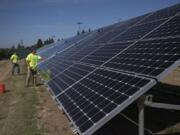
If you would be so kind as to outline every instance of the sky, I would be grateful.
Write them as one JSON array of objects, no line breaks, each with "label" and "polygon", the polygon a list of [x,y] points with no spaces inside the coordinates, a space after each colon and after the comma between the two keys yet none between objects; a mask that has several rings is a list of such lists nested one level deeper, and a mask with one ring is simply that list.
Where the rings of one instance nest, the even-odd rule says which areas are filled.
[{"label": "sky", "polygon": [[17,44],[22,41],[25,46],[30,46],[36,43],[39,38],[43,40],[54,36],[55,40],[69,37],[76,35],[78,28],[78,22],[82,22],[81,29],[95,29],[118,22],[120,20],[126,20],[130,18],[134,17],[163,8],[179,3],[180,3],[180,0],[0,0],[0,48],[7,48]]}]

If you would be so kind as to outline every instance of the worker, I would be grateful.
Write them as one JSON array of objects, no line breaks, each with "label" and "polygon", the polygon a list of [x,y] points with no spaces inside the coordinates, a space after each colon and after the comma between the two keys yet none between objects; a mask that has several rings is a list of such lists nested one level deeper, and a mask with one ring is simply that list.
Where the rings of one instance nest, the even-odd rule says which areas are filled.
[{"label": "worker", "polygon": [[30,78],[32,78],[33,84],[35,87],[36,85],[36,81],[37,67],[39,61],[42,60],[42,57],[36,54],[36,50],[34,50],[26,57],[26,61],[28,69],[27,73],[26,84],[27,88],[29,86]]},{"label": "worker", "polygon": [[11,55],[10,60],[12,63],[12,75],[14,75],[16,69],[17,69],[17,73],[20,74],[20,69],[19,62],[19,58],[16,52],[15,52]]}]

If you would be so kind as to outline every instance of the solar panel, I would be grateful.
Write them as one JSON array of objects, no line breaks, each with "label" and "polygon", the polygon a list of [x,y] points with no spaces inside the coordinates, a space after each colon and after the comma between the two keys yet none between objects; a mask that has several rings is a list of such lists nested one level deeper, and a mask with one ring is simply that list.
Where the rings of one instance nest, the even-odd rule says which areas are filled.
[{"label": "solar panel", "polygon": [[79,133],[84,134],[92,134],[95,130],[101,126],[114,116],[117,114],[131,103],[136,100],[139,96],[147,91],[149,87],[152,87],[155,83],[155,81],[150,79],[138,77],[139,76],[133,76],[128,74],[115,72],[102,69],[97,69],[82,80],[77,83],[58,96],[57,99],[60,103],[64,109],[69,118],[73,121],[74,126],[78,129]]},{"label": "solar panel", "polygon": [[117,37],[116,37],[110,41],[113,42],[125,41],[132,40],[137,40],[144,36],[144,35],[148,33],[152,30],[156,28],[158,26],[166,20],[161,20],[157,21],[144,24],[138,25],[137,25],[133,27],[126,32]]},{"label": "solar panel", "polygon": [[63,41],[59,41],[55,43],[53,43],[51,44],[46,47],[43,48],[45,49],[40,49],[38,50],[38,54],[45,58],[47,58],[58,52],[63,50],[67,48],[73,44],[76,43],[80,42],[85,39],[87,38],[90,33],[86,33],[84,34],[83,34],[76,36],[66,39],[62,40]]},{"label": "solar panel", "polygon": [[170,38],[166,39],[159,39],[143,41],[138,42],[134,45],[118,55],[103,65],[106,67],[114,68],[120,70],[134,73],[143,75],[147,76],[146,75],[159,78],[159,75],[172,65],[177,63],[178,64],[179,63],[180,55],[180,45],[179,47],[180,42],[180,38]]},{"label": "solar panel", "polygon": [[117,54],[123,50],[131,44],[133,43],[131,42],[123,42],[121,43],[111,44],[107,44],[99,48],[95,51],[89,55],[88,55],[81,60],[81,62],[95,65],[100,65],[102,64]]},{"label": "solar panel", "polygon": [[178,4],[164,9],[159,10],[155,12],[150,16],[143,21],[141,22],[143,23],[150,22],[156,20],[165,19],[163,18],[168,18],[175,15],[176,13],[180,12],[180,4]]},{"label": "solar panel", "polygon": [[164,9],[136,18],[101,28],[99,32],[92,32],[86,39],[72,45],[62,51],[60,51],[43,63],[39,64],[39,70],[49,70],[52,75],[51,79],[47,83],[55,97],[73,124],[78,133],[81,134],[88,135],[93,133],[108,121],[145,93],[171,71],[180,65],[180,28],[179,24],[180,18],[180,4]]},{"label": "solar panel", "polygon": [[53,58],[47,61],[48,62],[43,63],[40,65],[39,65],[38,69],[42,71],[47,73],[49,77],[49,79],[55,78],[54,77],[58,74],[64,71],[64,70],[72,65],[73,65],[73,63],[69,61],[62,60],[60,59]]},{"label": "solar panel", "polygon": [[75,60],[77,61],[84,57],[85,56],[89,54],[87,53],[91,53],[91,49],[92,51],[96,48],[98,48],[98,46],[91,46],[91,43],[102,36],[102,35],[106,33],[108,31],[106,31],[100,34],[97,32],[91,32],[91,34],[85,39],[78,43],[73,44],[72,46],[67,49],[57,53],[55,57],[57,57],[59,59],[67,59],[73,61],[71,60]]},{"label": "solar panel", "polygon": [[154,38],[154,37],[156,38],[161,37],[174,36],[179,35],[180,37],[180,24],[179,26],[180,22],[180,16],[177,16],[175,17],[171,20],[167,22],[167,23],[163,25],[152,33],[147,36],[146,38]]},{"label": "solar panel", "polygon": [[134,18],[127,21],[118,23],[116,27],[112,27],[114,28],[110,30],[109,31],[107,34],[105,34],[100,38],[94,42],[92,43],[94,44],[105,43],[111,40],[112,38],[117,36],[129,29],[129,28],[139,22],[144,18],[145,18],[150,14],[145,14],[145,15]]},{"label": "solar panel", "polygon": [[79,64],[75,64],[71,66],[62,72],[58,74],[48,82],[47,83],[53,92],[55,96],[56,96],[61,93],[66,89],[76,82],[81,79],[95,69],[92,67],[91,67],[84,65]]}]

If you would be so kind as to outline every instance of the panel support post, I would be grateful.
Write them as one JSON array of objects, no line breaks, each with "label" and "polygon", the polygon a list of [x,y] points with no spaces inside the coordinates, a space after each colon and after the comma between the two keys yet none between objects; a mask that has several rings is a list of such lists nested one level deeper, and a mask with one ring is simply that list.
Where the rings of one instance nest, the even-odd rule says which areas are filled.
[{"label": "panel support post", "polygon": [[144,135],[144,109],[145,105],[144,104],[145,100],[145,96],[143,96],[139,98],[138,103],[138,116],[139,128],[138,129],[139,135]]}]

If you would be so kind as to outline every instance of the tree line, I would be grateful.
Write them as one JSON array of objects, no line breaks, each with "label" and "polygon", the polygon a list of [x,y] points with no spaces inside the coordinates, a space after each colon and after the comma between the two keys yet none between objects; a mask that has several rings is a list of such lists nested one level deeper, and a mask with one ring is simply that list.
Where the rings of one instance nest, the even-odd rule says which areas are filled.
[{"label": "tree line", "polygon": [[77,31],[77,35],[81,35],[82,34],[91,32],[91,29],[90,28],[87,30],[82,29],[82,31],[77,30],[79,31]]},{"label": "tree line", "polygon": [[11,55],[15,52],[18,54],[20,58],[22,58],[26,57],[28,53],[29,53],[33,50],[36,50],[42,47],[50,44],[55,42],[53,38],[49,38],[44,41],[41,40],[43,39],[38,39],[36,44],[35,44],[31,46],[24,46],[22,41],[20,44],[19,42],[16,48],[14,45],[10,48],[0,48],[0,60],[5,59],[9,59]]}]

